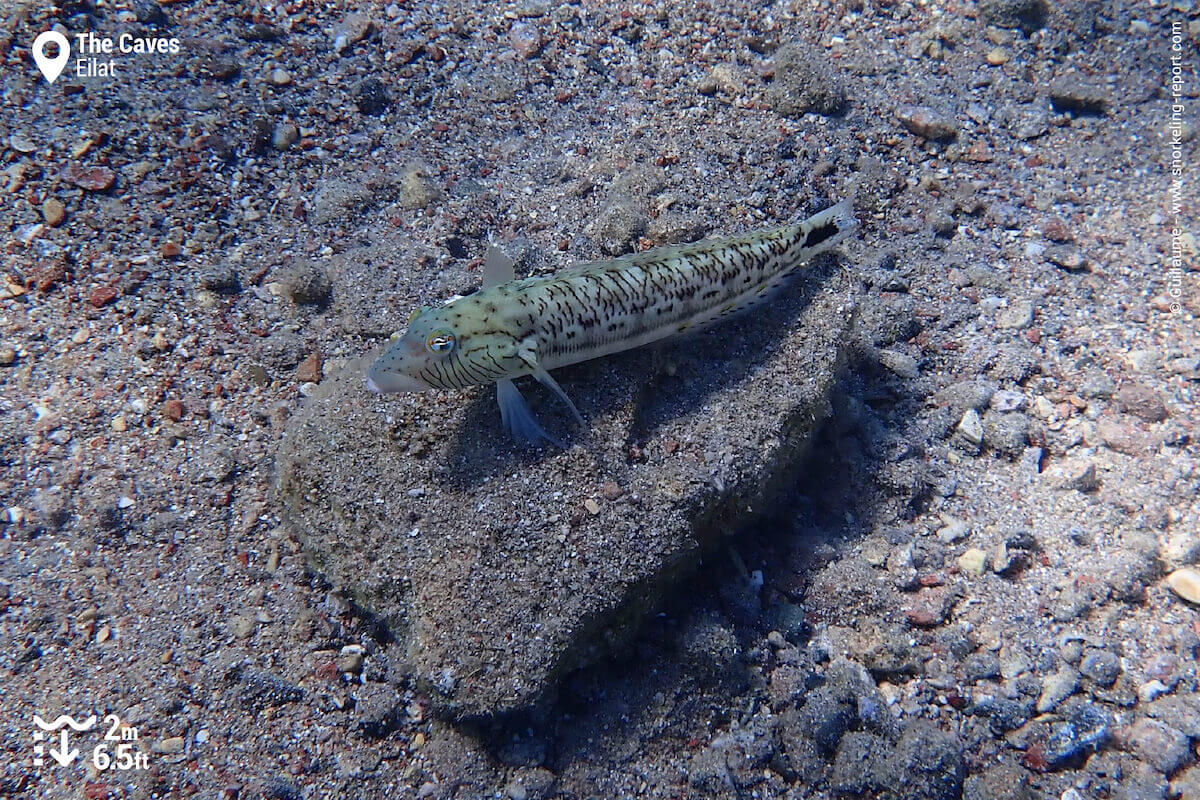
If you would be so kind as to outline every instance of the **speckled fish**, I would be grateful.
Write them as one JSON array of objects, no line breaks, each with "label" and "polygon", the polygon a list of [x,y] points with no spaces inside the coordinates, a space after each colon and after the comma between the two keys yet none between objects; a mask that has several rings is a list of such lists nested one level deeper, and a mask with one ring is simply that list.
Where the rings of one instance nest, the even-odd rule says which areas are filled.
[{"label": "speckled fish", "polygon": [[584,419],[549,370],[638,347],[675,335],[705,328],[765,300],[813,256],[838,244],[858,225],[846,200],[801,222],[733,237],[658,248],[611,260],[586,263],[547,277],[515,278],[512,261],[494,247],[488,247],[482,289],[468,296],[455,298],[440,308],[420,308],[411,315],[407,332],[387,348],[368,370],[367,387],[377,393],[456,389],[495,382],[502,422],[517,436],[534,441],[542,439],[560,444],[539,425],[512,381],[530,374],[560,397],[582,425]]}]

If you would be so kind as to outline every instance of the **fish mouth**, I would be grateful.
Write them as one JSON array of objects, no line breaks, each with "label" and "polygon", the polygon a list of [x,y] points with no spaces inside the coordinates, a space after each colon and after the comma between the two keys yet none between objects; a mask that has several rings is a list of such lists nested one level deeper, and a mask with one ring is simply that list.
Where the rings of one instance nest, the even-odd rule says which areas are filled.
[{"label": "fish mouth", "polygon": [[385,394],[405,392],[419,392],[433,388],[421,380],[400,372],[378,370],[373,366],[368,372],[366,379],[366,388],[375,394]]}]

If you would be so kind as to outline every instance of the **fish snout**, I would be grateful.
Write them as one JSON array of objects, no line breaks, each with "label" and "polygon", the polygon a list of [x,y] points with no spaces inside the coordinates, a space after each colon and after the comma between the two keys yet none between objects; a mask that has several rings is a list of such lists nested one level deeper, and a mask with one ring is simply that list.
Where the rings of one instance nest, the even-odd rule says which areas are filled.
[{"label": "fish snout", "polygon": [[408,392],[419,392],[433,388],[423,381],[401,372],[380,369],[377,364],[371,366],[366,378],[366,386],[372,393],[381,394]]}]

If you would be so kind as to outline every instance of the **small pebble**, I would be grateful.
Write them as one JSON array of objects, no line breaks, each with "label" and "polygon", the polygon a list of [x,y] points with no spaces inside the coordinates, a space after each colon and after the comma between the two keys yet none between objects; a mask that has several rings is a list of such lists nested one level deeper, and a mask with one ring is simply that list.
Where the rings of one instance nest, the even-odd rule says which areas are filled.
[{"label": "small pebble", "polygon": [[344,649],[336,662],[339,672],[353,674],[358,674],[362,672],[364,661],[364,657],[361,649]]},{"label": "small pebble", "polygon": [[931,109],[917,106],[903,106],[896,111],[897,118],[903,127],[911,133],[932,140],[948,140],[957,137],[958,126],[952,118],[939,114]]},{"label": "small pebble", "polygon": [[353,94],[356,105],[362,114],[379,114],[385,111],[391,103],[391,96],[385,83],[377,78],[373,77],[366,77],[353,88]]},{"label": "small pebble", "polygon": [[806,45],[786,44],[776,50],[774,56],[774,79],[767,94],[768,103],[776,113],[789,117],[799,117],[809,112],[830,116],[842,113],[848,105],[848,95],[839,73],[822,52]]},{"label": "small pebble", "polygon": [[349,47],[367,37],[372,29],[372,21],[366,16],[359,13],[351,13],[333,30],[333,49],[336,54],[340,55]]},{"label": "small pebble", "polygon": [[523,22],[515,22],[510,30],[509,35],[509,40],[516,52],[524,59],[528,59],[537,54],[543,45],[541,33],[534,24]]},{"label": "small pebble", "polygon": [[1069,666],[1064,666],[1058,672],[1043,679],[1041,693],[1037,702],[1036,709],[1038,713],[1047,713],[1053,711],[1064,700],[1076,692],[1079,685],[1079,674]]},{"label": "small pebble", "polygon": [[106,190],[112,187],[116,179],[116,172],[105,166],[85,167],[78,165],[70,165],[66,171],[66,178],[71,184],[89,191],[97,192]]},{"label": "small pebble", "polygon": [[997,325],[1001,328],[1006,329],[1021,330],[1029,327],[1033,323],[1034,309],[1031,300],[1019,300],[1002,309],[997,316]]},{"label": "small pebble", "polygon": [[320,353],[314,351],[305,358],[296,369],[296,380],[303,383],[319,383],[323,376],[323,365]]},{"label": "small pebble", "polygon": [[588,513],[594,516],[599,514],[601,509],[596,500],[589,498],[583,504]]},{"label": "small pebble", "polygon": [[1010,55],[1008,51],[1003,48],[998,47],[989,51],[986,56],[987,64],[994,66],[1000,66],[1006,63],[1010,60]]},{"label": "small pebble", "polygon": [[1085,265],[1085,259],[1079,247],[1072,244],[1056,244],[1045,248],[1044,255],[1047,261],[1067,271],[1074,271],[1081,270]]},{"label": "small pebble", "polygon": [[113,302],[118,295],[118,290],[112,286],[104,286],[96,289],[91,292],[88,298],[89,304],[96,308],[100,308]]},{"label": "small pebble", "polygon": [[21,134],[15,133],[9,137],[8,142],[10,148],[19,153],[26,154],[33,153],[37,148],[35,143],[29,138]]},{"label": "small pebble", "polygon": [[1059,217],[1051,217],[1042,225],[1042,232],[1045,237],[1053,242],[1062,244],[1073,241],[1074,237],[1069,226],[1064,220]]},{"label": "small pebble", "polygon": [[949,544],[964,538],[969,534],[970,530],[969,523],[964,520],[954,518],[944,514],[940,517],[943,526],[938,529],[936,534],[938,539],[944,543]]},{"label": "small pebble", "polygon": [[49,198],[43,202],[41,209],[44,221],[52,227],[56,227],[62,223],[65,217],[65,207],[63,203],[56,198]]},{"label": "small pebble", "polygon": [[956,428],[953,439],[955,444],[965,451],[977,454],[981,449],[984,433],[981,417],[975,409],[971,408],[965,412]]},{"label": "small pebble", "polygon": [[1135,384],[1127,384],[1120,389],[1115,398],[1118,409],[1150,423],[1162,422],[1169,416],[1164,401],[1159,393],[1147,387]]},{"label": "small pebble", "polygon": [[1167,578],[1167,584],[1174,593],[1188,602],[1200,605],[1200,569],[1193,567],[1183,567],[1172,572]]},{"label": "small pebble", "polygon": [[904,353],[893,350],[883,349],[878,351],[878,360],[881,365],[898,376],[907,380],[916,379],[919,375],[918,363],[914,358]]},{"label": "small pebble", "polygon": [[1169,688],[1160,680],[1154,679],[1144,683],[1139,687],[1138,692],[1139,700],[1143,703],[1149,703],[1168,692]]},{"label": "small pebble", "polygon": [[163,416],[167,419],[173,422],[179,422],[182,418],[184,414],[184,405],[179,399],[169,399],[163,405]]},{"label": "small pebble", "polygon": [[281,151],[287,149],[299,139],[299,131],[296,125],[289,122],[280,124],[275,126],[272,133],[271,143],[274,148]]},{"label": "small pebble", "polygon": [[184,751],[185,742],[183,738],[176,736],[163,739],[156,743],[152,749],[156,752],[162,754],[178,754]]},{"label": "small pebble", "polygon": [[278,87],[284,87],[290,85],[293,81],[292,76],[285,69],[276,67],[270,74],[268,79],[271,84]]},{"label": "small pebble", "polygon": [[1006,389],[1004,390],[999,390],[993,395],[989,406],[994,410],[1001,413],[1005,413],[1022,410],[1026,404],[1026,400],[1024,396],[1021,392]]},{"label": "small pebble", "polygon": [[12,346],[0,346],[0,366],[11,366],[17,361],[17,352]]},{"label": "small pebble", "polygon": [[958,557],[957,562],[960,570],[966,574],[976,577],[982,576],[987,571],[988,558],[987,554],[982,549],[971,547]]},{"label": "small pebble", "polygon": [[1045,473],[1055,486],[1065,489],[1072,489],[1084,493],[1092,492],[1099,488],[1100,482],[1095,465],[1090,459],[1072,459],[1055,465]]},{"label": "small pebble", "polygon": [[1100,685],[1106,687],[1113,685],[1120,676],[1122,671],[1120,660],[1117,656],[1107,650],[1093,649],[1086,653],[1080,665],[1080,672]]},{"label": "small pebble", "polygon": [[1069,75],[1053,81],[1047,90],[1052,104],[1056,110],[1087,114],[1104,114],[1111,104],[1112,100],[1108,90],[1102,86],[1089,83],[1077,75]]}]

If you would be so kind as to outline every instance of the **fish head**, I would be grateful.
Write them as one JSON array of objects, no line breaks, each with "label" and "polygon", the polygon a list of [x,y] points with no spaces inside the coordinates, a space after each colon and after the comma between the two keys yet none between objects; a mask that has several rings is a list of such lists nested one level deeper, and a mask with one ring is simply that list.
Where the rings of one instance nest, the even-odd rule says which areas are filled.
[{"label": "fish head", "polygon": [[478,316],[464,298],[437,309],[421,308],[413,312],[407,331],[390,344],[367,371],[367,388],[377,393],[416,392],[432,389],[452,389],[493,382],[510,374],[518,366],[516,337],[503,330],[503,326],[477,324],[472,321]]}]

